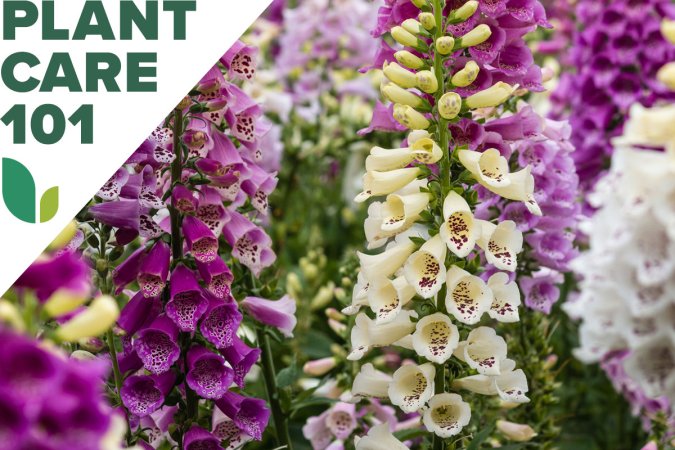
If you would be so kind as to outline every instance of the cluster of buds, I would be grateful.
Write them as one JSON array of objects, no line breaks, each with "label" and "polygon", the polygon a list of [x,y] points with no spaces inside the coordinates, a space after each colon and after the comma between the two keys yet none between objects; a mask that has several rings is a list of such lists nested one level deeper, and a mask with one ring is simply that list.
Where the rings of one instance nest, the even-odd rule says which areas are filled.
[{"label": "cluster of buds", "polygon": [[[526,376],[507,355],[507,343],[489,326],[479,326],[485,314],[501,323],[519,321],[520,290],[513,279],[518,263],[517,255],[523,248],[523,238],[514,221],[490,222],[474,217],[478,193],[470,186],[476,183],[505,199],[522,202],[533,215],[542,215],[534,196],[534,179],[528,167],[512,173],[507,158],[496,148],[473,151],[450,136],[450,126],[473,115],[477,109],[498,107],[509,99],[517,87],[499,81],[486,88],[469,92],[482,72],[479,65],[471,59],[469,49],[488,41],[493,31],[484,23],[454,34],[447,30],[460,30],[462,24],[476,23],[478,1],[469,1],[449,12],[441,1],[414,0],[421,11],[417,18],[409,18],[391,29],[391,36],[404,47],[393,55],[398,62],[385,61],[382,95],[393,103],[393,118],[411,132],[401,148],[391,149],[373,148],[367,158],[363,190],[354,200],[358,202],[385,195],[385,201],[370,204],[365,229],[369,249],[386,248],[377,255],[359,254],[360,271],[351,304],[342,312],[357,315],[351,334],[352,350],[347,359],[358,361],[374,347],[397,346],[415,350],[418,362],[402,365],[392,376],[376,369],[372,364],[364,364],[351,387],[353,400],[365,397],[386,398],[406,413],[419,412],[428,431],[434,434],[434,448],[443,448],[443,440],[459,433],[470,423],[471,409],[458,393],[447,392],[446,386],[486,395],[497,395],[507,403],[528,402]],[[489,281],[481,279],[481,261],[488,262]],[[359,310],[366,306],[370,313]]]}]

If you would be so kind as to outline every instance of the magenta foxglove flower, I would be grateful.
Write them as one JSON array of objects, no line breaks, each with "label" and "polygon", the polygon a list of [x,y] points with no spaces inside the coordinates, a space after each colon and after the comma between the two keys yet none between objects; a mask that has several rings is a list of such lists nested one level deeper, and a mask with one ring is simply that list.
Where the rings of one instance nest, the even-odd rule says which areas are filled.
[{"label": "magenta foxglove flower", "polygon": [[241,339],[234,335],[232,345],[226,347],[220,350],[221,352],[234,371],[234,381],[239,387],[243,389],[245,385],[244,379],[252,367],[259,359],[261,352],[260,348],[252,348],[245,344]]},{"label": "magenta foxglove flower", "polygon": [[256,47],[249,46],[238,40],[220,59],[221,63],[228,69],[228,78],[233,79],[250,80],[254,77],[256,70],[258,50]]},{"label": "magenta foxglove flower", "polygon": [[118,320],[118,324],[129,336],[133,336],[137,331],[150,325],[159,315],[162,311],[162,305],[160,300],[156,297],[147,298],[140,292],[133,296],[120,312],[120,316]]},{"label": "magenta foxglove flower", "polygon": [[210,297],[207,309],[202,319],[199,327],[200,331],[205,338],[219,349],[221,349],[232,346],[235,342],[236,332],[242,320],[242,316],[236,304],[233,299],[222,300],[214,297]]},{"label": "magenta foxglove flower", "polygon": [[160,239],[144,257],[140,265],[137,279],[142,292],[145,297],[156,297],[160,295],[165,286],[168,275],[171,256],[169,246]]},{"label": "magenta foxglove flower", "polygon": [[144,368],[154,374],[161,374],[169,370],[172,365],[177,361],[180,355],[180,349],[177,344],[179,330],[173,320],[163,314],[158,317],[147,327],[138,332],[138,336],[133,343],[133,347],[136,352],[142,361]]},{"label": "magenta foxglove flower", "polygon": [[189,269],[181,264],[174,269],[171,276],[171,298],[166,305],[166,315],[174,321],[181,331],[195,331],[198,321],[206,311],[209,303],[202,293],[202,289],[198,282],[194,273]]},{"label": "magenta foxglove flower", "polygon": [[198,201],[193,192],[184,186],[179,184],[173,188],[172,193],[172,205],[178,210],[183,213],[193,213],[197,211]]},{"label": "magenta foxglove flower", "polygon": [[197,262],[197,267],[201,277],[204,281],[208,290],[215,296],[222,299],[230,297],[230,287],[234,278],[232,272],[222,259],[219,257],[208,263],[203,263]]},{"label": "magenta foxglove flower", "polygon": [[287,337],[292,337],[294,328],[297,323],[297,318],[295,317],[296,307],[296,301],[291,297],[287,295],[275,301],[254,297],[246,297],[241,303],[242,308],[253,317],[260,322],[278,329]]},{"label": "magenta foxglove flower", "polygon": [[229,212],[229,220],[223,230],[224,237],[228,243],[233,249],[233,254],[241,263],[247,267],[258,277],[263,268],[270,266],[276,260],[276,256],[271,248],[272,241],[270,237],[260,228],[240,213],[236,212]]},{"label": "magenta foxglove flower", "polygon": [[183,441],[183,448],[186,450],[222,450],[219,440],[212,434],[197,425],[193,425],[185,434]]},{"label": "magenta foxglove flower", "polygon": [[144,375],[132,376],[126,379],[120,393],[121,398],[124,405],[131,413],[139,417],[143,417],[152,413],[158,409],[163,405],[165,397],[173,386],[175,381],[175,375],[169,372],[159,375],[154,375],[150,376]]},{"label": "magenta foxglove flower", "polygon": [[254,398],[245,397],[230,391],[220,399],[216,401],[216,406],[237,425],[239,429],[256,440],[261,440],[262,436],[262,432],[266,427],[269,419],[270,413],[263,400]]},{"label": "magenta foxglove flower", "polygon": [[187,383],[197,394],[204,398],[217,399],[223,396],[228,390],[233,380],[234,376],[233,370],[225,365],[225,359],[220,355],[212,352],[204,347],[197,346],[190,349],[187,356],[188,364]]},{"label": "magenta foxglove flower", "polygon": [[192,216],[186,216],[183,220],[183,231],[189,251],[196,260],[203,263],[207,263],[212,261],[218,257],[218,240],[208,226],[198,219]]},{"label": "magenta foxglove flower", "polygon": [[80,294],[87,293],[91,288],[91,269],[77,252],[64,252],[59,254],[38,260],[26,269],[16,282],[15,286],[34,290],[39,300],[46,301],[51,295],[60,290],[65,290],[72,293]]}]

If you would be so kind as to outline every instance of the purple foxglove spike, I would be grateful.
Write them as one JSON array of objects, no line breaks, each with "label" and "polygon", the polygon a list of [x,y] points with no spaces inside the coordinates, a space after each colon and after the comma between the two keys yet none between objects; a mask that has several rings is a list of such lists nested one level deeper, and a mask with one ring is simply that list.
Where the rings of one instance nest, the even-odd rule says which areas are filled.
[{"label": "purple foxglove spike", "polygon": [[200,324],[200,330],[202,335],[218,349],[222,349],[233,345],[236,338],[236,333],[242,320],[242,316],[238,309],[237,305],[233,300],[225,301],[210,296],[208,309],[203,318]]},{"label": "purple foxglove spike", "polygon": [[451,131],[455,145],[460,146],[467,145],[469,149],[476,150],[483,141],[485,137],[485,130],[482,125],[472,120],[463,117],[458,123],[450,124],[449,129]]},{"label": "purple foxglove spike", "polygon": [[105,201],[111,201],[117,199],[120,195],[122,188],[127,182],[129,178],[129,172],[124,168],[119,168],[115,173],[98,192],[96,195]]},{"label": "purple foxglove spike", "polygon": [[217,399],[222,397],[228,390],[233,381],[234,375],[233,370],[225,365],[225,359],[220,355],[212,352],[204,347],[197,346],[190,349],[187,356],[188,362],[188,373],[186,379],[188,386],[203,398],[212,399]]},{"label": "purple foxglove spike", "polygon": [[227,416],[234,421],[237,426],[244,432],[256,440],[262,440],[262,434],[268,423],[270,412],[264,400],[245,397],[230,391],[225,394],[221,399],[216,401],[216,406]]},{"label": "purple foxglove spike", "polygon": [[255,74],[257,62],[258,51],[257,47],[249,46],[238,40],[233,45],[219,60],[228,70],[228,76],[230,79],[251,80]]},{"label": "purple foxglove spike", "polygon": [[394,55],[396,51],[386,42],[386,41],[382,40],[379,42],[379,46],[376,52],[373,64],[359,69],[359,72],[364,73],[374,69],[381,69],[385,63],[396,62]]},{"label": "purple foxglove spike", "polygon": [[407,129],[393,118],[393,104],[386,106],[377,99],[373,112],[371,121],[368,127],[358,131],[358,136],[364,136],[374,131],[388,131],[399,132],[404,131]]},{"label": "purple foxglove spike", "polygon": [[198,321],[206,311],[208,303],[202,293],[202,289],[198,283],[194,273],[189,269],[183,265],[179,265],[173,270],[171,278],[171,299],[166,305],[166,314],[174,321],[181,331],[191,332],[195,330]]},{"label": "purple foxglove spike", "polygon": [[276,187],[278,180],[276,177],[276,173],[269,173],[258,166],[253,166],[251,176],[242,182],[241,187],[251,200],[252,205],[262,214],[266,215],[268,211],[268,197]]},{"label": "purple foxglove spike", "polygon": [[190,190],[181,184],[177,184],[173,189],[172,194],[172,203],[175,208],[183,213],[192,213],[196,211],[198,205],[198,201],[193,191]]},{"label": "purple foxglove spike", "polygon": [[270,237],[261,229],[244,216],[236,212],[229,212],[229,220],[223,228],[223,234],[228,243],[233,249],[233,254],[242,264],[246,266],[258,277],[263,268],[270,266],[275,261],[276,257],[271,248],[272,241]]},{"label": "purple foxglove spike", "polygon": [[106,224],[119,229],[139,230],[139,222],[140,208],[137,200],[118,200],[120,201],[108,202],[95,205],[89,208],[89,212],[96,221],[100,223]]},{"label": "purple foxglove spike", "polygon": [[196,217],[200,220],[218,237],[222,231],[222,227],[226,221],[226,216],[225,209],[223,205],[223,200],[218,190],[205,186],[200,189],[200,196],[199,205],[196,212]]},{"label": "purple foxglove spike", "polygon": [[223,450],[219,440],[208,431],[196,425],[193,425],[185,434],[182,448],[185,450]]},{"label": "purple foxglove spike", "polygon": [[296,308],[296,301],[291,297],[286,295],[280,299],[275,301],[254,297],[246,297],[240,304],[245,311],[261,323],[277,328],[288,338],[293,338],[293,330],[296,326],[297,320],[295,316]]},{"label": "purple foxglove spike", "polygon": [[118,320],[118,324],[129,336],[133,336],[137,331],[150,325],[162,311],[162,304],[158,297],[153,297],[147,298],[143,293],[139,292],[127,303],[121,311],[120,316]]},{"label": "purple foxglove spike", "polygon": [[189,251],[197,261],[205,263],[213,261],[218,255],[218,241],[211,229],[200,220],[191,216],[186,216],[183,221],[183,231]]},{"label": "purple foxglove spike", "polygon": [[160,374],[168,371],[173,363],[177,361],[180,355],[180,349],[177,344],[179,330],[173,321],[165,315],[160,315],[149,327],[142,330],[138,333],[138,337],[134,340],[133,347],[142,361],[146,369],[154,374]]},{"label": "purple foxglove spike", "polygon": [[130,377],[125,380],[123,386],[120,391],[120,396],[125,407],[133,414],[139,417],[143,417],[147,416],[161,407],[164,402],[165,397],[171,389],[175,381],[175,375],[171,372],[167,372],[161,375],[148,376],[144,375]]},{"label": "purple foxglove spike", "polygon": [[169,245],[159,239],[145,257],[141,263],[137,279],[142,292],[145,297],[156,297],[160,295],[165,286],[169,270],[171,255]]},{"label": "purple foxglove spike", "polygon": [[129,257],[113,270],[112,276],[113,282],[116,288],[115,295],[119,295],[128,284],[136,280],[140,272],[141,264],[147,253],[147,249],[143,246],[130,255]]},{"label": "purple foxglove spike", "polygon": [[469,47],[469,52],[472,58],[483,64],[490,64],[495,60],[502,49],[506,41],[506,31],[493,21],[486,21],[485,23],[490,26],[492,33],[490,37],[484,42],[476,46]]},{"label": "purple foxglove spike", "polygon": [[261,352],[260,348],[252,348],[248,346],[239,338],[235,334],[232,345],[221,350],[221,352],[233,369],[234,371],[234,381],[239,387],[243,389],[245,385],[244,379],[252,367],[259,359]]},{"label": "purple foxglove spike", "polygon": [[15,287],[32,288],[40,301],[46,301],[52,294],[61,289],[80,294],[85,294],[91,289],[90,268],[78,252],[64,252],[44,260],[38,260],[28,267],[15,283]]},{"label": "purple foxglove spike", "polygon": [[123,374],[136,372],[143,367],[143,361],[139,357],[135,350],[131,349],[131,350],[124,353],[118,355],[118,363],[121,373]]},{"label": "purple foxglove spike", "polygon": [[138,174],[130,174],[127,181],[121,189],[120,197],[123,199],[132,200],[137,200],[139,196],[141,190],[142,180],[142,175]]},{"label": "purple foxglove spike", "polygon": [[230,287],[234,278],[232,272],[222,259],[219,257],[208,263],[197,262],[197,267],[202,279],[207,285],[207,289],[215,296],[222,299],[229,297],[230,293]]}]

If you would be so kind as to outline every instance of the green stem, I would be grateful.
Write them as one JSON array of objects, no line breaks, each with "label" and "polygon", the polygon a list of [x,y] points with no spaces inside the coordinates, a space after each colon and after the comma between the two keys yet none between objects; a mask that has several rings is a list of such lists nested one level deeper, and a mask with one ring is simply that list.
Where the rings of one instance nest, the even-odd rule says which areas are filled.
[{"label": "green stem", "polygon": [[[445,364],[435,364],[436,369],[435,380],[435,389],[434,393],[437,395],[445,392],[445,375],[446,369]],[[444,439],[433,433],[433,441],[432,450],[444,450]]]},{"label": "green stem", "polygon": [[[174,148],[175,158],[171,166],[171,175],[172,187],[182,179],[182,147],[181,140],[183,132],[183,112],[178,108],[174,112],[174,121],[173,125],[174,137]],[[183,245],[181,233],[181,227],[182,219],[180,214],[173,204],[170,210],[171,232],[171,237],[173,261],[174,267],[183,257]]]},{"label": "green stem", "polygon": [[106,338],[108,342],[109,352],[111,357],[113,369],[113,374],[115,386],[119,396],[123,381],[119,366],[115,344],[115,338],[112,329],[107,331]]},{"label": "green stem", "polygon": [[268,336],[263,329],[258,329],[257,334],[258,342],[262,351],[261,360],[265,384],[268,398],[275,426],[277,446],[285,448],[289,450],[293,449],[288,426],[287,416],[283,411],[279,399],[276,381],[276,374],[270,340]]}]

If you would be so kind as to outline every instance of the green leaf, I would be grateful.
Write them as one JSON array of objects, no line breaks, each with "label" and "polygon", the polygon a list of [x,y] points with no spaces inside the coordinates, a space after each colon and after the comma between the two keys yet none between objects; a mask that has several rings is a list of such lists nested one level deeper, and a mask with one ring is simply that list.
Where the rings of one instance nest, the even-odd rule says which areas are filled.
[{"label": "green leaf", "polygon": [[32,175],[26,167],[17,161],[9,158],[2,158],[2,191],[5,204],[8,210],[18,219],[28,223],[36,223],[36,192],[35,183]]},{"label": "green leaf", "polygon": [[466,450],[476,450],[480,449],[482,443],[489,437],[492,432],[494,428],[494,423],[493,425],[488,426],[479,432],[472,441],[471,441]]},{"label": "green leaf", "polygon": [[276,377],[277,385],[280,389],[291,385],[297,380],[299,376],[299,372],[295,358],[291,365],[279,371]]},{"label": "green leaf", "polygon": [[40,202],[40,222],[43,223],[50,221],[56,214],[58,210],[59,206],[59,188],[56,186],[47,190],[42,196]]},{"label": "green leaf", "polygon": [[412,429],[407,429],[399,431],[394,433],[394,436],[400,441],[405,441],[429,434],[426,429],[416,428],[410,428]]}]

